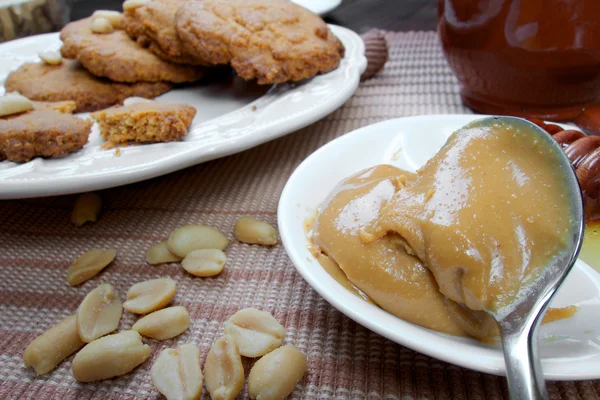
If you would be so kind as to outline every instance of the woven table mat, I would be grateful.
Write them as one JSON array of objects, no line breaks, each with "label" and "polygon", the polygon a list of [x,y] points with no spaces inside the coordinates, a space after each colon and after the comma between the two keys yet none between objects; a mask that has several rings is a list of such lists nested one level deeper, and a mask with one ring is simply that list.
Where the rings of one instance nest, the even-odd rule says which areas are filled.
[{"label": "woven table mat", "polygon": [[[318,148],[335,138],[360,127],[390,118],[424,114],[469,112],[460,102],[457,83],[443,57],[435,32],[386,34],[391,56],[383,71],[362,83],[357,92],[344,106],[323,120],[293,134],[245,152],[141,183],[103,191],[104,210],[99,222],[76,229],[69,223],[74,196],[0,202],[0,399],[159,399],[159,395],[152,385],[148,370],[161,349],[188,342],[199,345],[202,363],[211,345],[222,332],[224,321],[240,308],[254,307],[270,311],[287,329],[286,343],[295,344],[308,358],[308,370],[290,398],[386,399],[507,399],[505,379],[468,370],[436,360],[394,343],[360,326],[333,308],[308,285],[295,270],[281,243],[272,248],[243,244],[233,240],[233,226],[238,216],[251,215],[275,225],[278,200],[288,178],[301,161]],[[67,315],[73,314],[84,295],[101,283],[112,283],[122,296],[132,284],[148,279],[169,276],[177,282],[178,288],[173,304],[184,305],[189,311],[192,321],[189,331],[174,339],[165,341],[143,340],[152,347],[152,357],[132,373],[120,378],[93,384],[78,384],[70,375],[72,356],[50,374],[40,377],[23,367],[22,352],[35,337]],[[144,257],[149,246],[164,239],[177,227],[193,223],[216,226],[231,239],[226,270],[216,278],[203,279],[190,276],[176,264],[153,266],[146,264]],[[117,248],[118,258],[97,277],[75,288],[69,287],[65,281],[66,270],[75,258],[91,248]],[[549,382],[551,399],[599,399],[600,381],[577,382]],[[128,329],[137,318],[125,311],[119,329]],[[247,398],[246,388],[239,398]]]}]

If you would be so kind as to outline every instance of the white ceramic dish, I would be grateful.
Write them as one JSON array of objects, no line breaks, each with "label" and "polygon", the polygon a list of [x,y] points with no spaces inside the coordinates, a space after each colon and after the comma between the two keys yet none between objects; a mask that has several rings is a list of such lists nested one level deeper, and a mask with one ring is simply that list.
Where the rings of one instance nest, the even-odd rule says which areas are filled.
[{"label": "white ceramic dish", "polygon": [[[436,153],[453,131],[481,116],[467,115],[439,115],[401,118],[387,121],[366,127],[345,135],[321,148],[309,157],[296,169],[283,190],[278,209],[278,223],[284,246],[297,269],[310,285],[337,309],[364,326],[394,341],[417,351],[448,362],[483,372],[502,375],[505,371],[501,347],[486,345],[475,340],[450,336],[426,329],[404,321],[364,301],[347,291],[324,271],[308,249],[309,244],[304,227],[305,218],[313,217],[317,208],[335,185],[346,177],[368,167],[385,163],[413,171],[421,166]],[[600,278],[600,274],[579,260],[551,305],[559,307],[575,304],[581,308],[572,318],[543,325],[540,330],[540,351],[544,373],[546,379],[565,380],[600,378]]]},{"label": "white ceramic dish", "polygon": [[330,12],[336,8],[341,4],[342,0],[290,0],[295,3],[308,9],[314,13],[319,14],[317,15],[323,16]]},{"label": "white ceramic dish", "polygon": [[[226,82],[206,83],[174,90],[158,98],[159,101],[181,102],[196,107],[197,114],[185,141],[128,147],[123,149],[117,158],[114,152],[100,149],[102,142],[95,126],[88,143],[82,150],[59,159],[38,159],[22,164],[0,161],[0,199],[23,198],[76,193],[113,187],[148,179],[200,163],[242,151],[282,136],[315,122],[338,108],[354,94],[367,63],[361,38],[350,30],[336,26],[329,26],[344,44],[347,52],[338,69],[298,84],[289,84],[261,87],[236,79]],[[38,60],[39,51],[60,48],[59,34],[45,34],[0,44],[0,82],[4,81],[8,73],[25,62]]]}]

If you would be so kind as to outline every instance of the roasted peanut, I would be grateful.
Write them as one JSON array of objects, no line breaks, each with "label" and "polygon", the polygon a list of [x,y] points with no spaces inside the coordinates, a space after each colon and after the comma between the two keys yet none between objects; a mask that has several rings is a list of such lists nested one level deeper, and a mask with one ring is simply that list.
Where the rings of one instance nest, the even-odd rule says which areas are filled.
[{"label": "roasted peanut", "polygon": [[146,314],[164,308],[174,297],[176,293],[176,282],[169,278],[159,278],[138,283],[132,286],[127,293],[127,301],[122,305],[125,309],[133,313],[140,314]]},{"label": "roasted peanut", "polygon": [[222,272],[227,259],[223,251],[216,249],[202,249],[200,250],[195,250],[189,253],[182,261],[181,266],[190,274],[201,277],[209,277],[217,275]]},{"label": "roasted peanut", "polygon": [[62,57],[61,52],[48,50],[49,51],[44,51],[39,53],[39,56],[46,64],[51,65],[58,65],[62,63]]},{"label": "roasted peanut", "polygon": [[232,337],[226,334],[215,342],[211,348],[207,356],[204,368],[205,384],[212,400],[232,400],[241,392],[244,382],[244,372],[240,354],[237,345]]},{"label": "roasted peanut", "polygon": [[151,351],[150,347],[142,342],[140,334],[134,331],[125,331],[119,333],[106,336],[87,344],[75,357],[72,364],[72,373],[75,379],[81,382],[93,382],[127,374],[147,359],[150,355]]},{"label": "roasted peanut", "polygon": [[90,28],[93,33],[100,34],[105,34],[112,33],[114,30],[113,26],[110,21],[106,18],[100,17],[90,19]]},{"label": "roasted peanut", "polygon": [[189,328],[190,321],[190,317],[184,306],[175,306],[156,311],[145,316],[136,322],[131,329],[136,331],[145,336],[159,340],[164,340],[172,338],[179,335]]},{"label": "roasted peanut", "polygon": [[152,103],[153,101],[149,99],[143,97],[133,96],[134,97],[129,97],[124,100],[123,103],[124,106],[127,106],[139,103]]},{"label": "roasted peanut", "polygon": [[271,400],[282,400],[292,393],[296,385],[302,378],[306,370],[306,357],[294,346],[290,345],[286,345],[275,350],[266,355],[256,362],[250,372],[248,379],[248,391],[250,399]]},{"label": "roasted peanut", "polygon": [[111,24],[114,29],[122,29],[122,21],[123,17],[122,13],[117,11],[105,10],[98,10],[93,13],[91,17],[92,19],[97,18],[104,18],[108,20]]},{"label": "roasted peanut", "polygon": [[126,11],[130,11],[136,8],[146,5],[149,1],[150,0],[126,0],[123,4],[123,10]]},{"label": "roasted peanut", "polygon": [[234,235],[236,239],[244,243],[266,245],[277,245],[277,231],[270,225],[262,221],[257,220],[249,216],[245,216],[238,219],[235,224],[234,231]]},{"label": "roasted peanut", "polygon": [[224,250],[228,244],[227,238],[219,231],[212,227],[201,225],[187,225],[179,228],[170,234],[168,241],[169,250],[178,256],[183,258],[192,251],[202,249],[215,249]]},{"label": "roasted peanut", "polygon": [[157,358],[152,367],[151,372],[151,377],[154,385],[160,393],[164,395],[168,400],[196,400],[200,398],[202,390],[203,378],[202,372],[200,366],[200,353],[198,347],[192,344],[184,344],[175,349],[169,348],[162,351]]},{"label": "roasted peanut", "polygon": [[78,196],[75,202],[73,211],[71,215],[71,221],[75,226],[79,227],[83,226],[87,222],[96,222],[101,209],[102,203],[101,197],[95,193],[85,193]]},{"label": "roasted peanut", "polygon": [[70,267],[67,273],[67,282],[72,286],[78,285],[96,276],[98,273],[112,262],[116,256],[116,250],[105,250],[93,249],[81,255]]},{"label": "roasted peanut", "polygon": [[0,97],[0,117],[25,112],[33,109],[33,103],[28,99],[20,94],[16,92],[12,92]]},{"label": "roasted peanut", "polygon": [[27,347],[23,355],[24,363],[26,367],[33,367],[37,374],[43,375],[54,369],[59,363],[86,344],[80,338],[76,326],[76,316],[72,315],[65,318],[32,341]]},{"label": "roasted peanut", "polygon": [[285,337],[285,329],[270,313],[252,308],[247,308],[237,312],[227,321],[224,329],[225,333],[230,335],[235,341],[238,346],[240,354],[247,357],[258,357],[268,353],[281,345]]},{"label": "roasted peanut", "polygon": [[167,242],[164,241],[159,243],[152,245],[148,250],[146,254],[146,261],[150,264],[154,265],[158,264],[174,262],[178,262],[182,260],[182,258],[175,255],[169,250]]},{"label": "roasted peanut", "polygon": [[79,335],[84,342],[89,343],[117,329],[122,313],[122,308],[121,301],[118,294],[112,285],[108,284],[101,284],[86,296],[79,306],[76,314],[77,320],[77,328]]}]

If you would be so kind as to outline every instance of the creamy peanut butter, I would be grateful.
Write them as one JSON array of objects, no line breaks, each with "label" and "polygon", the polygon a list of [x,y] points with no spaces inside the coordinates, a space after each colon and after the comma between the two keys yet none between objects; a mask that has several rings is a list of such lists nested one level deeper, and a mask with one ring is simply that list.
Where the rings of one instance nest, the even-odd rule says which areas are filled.
[{"label": "creamy peanut butter", "polygon": [[[510,307],[522,287],[526,287],[559,254],[567,249],[572,228],[568,190],[557,157],[520,128],[498,122],[485,125],[469,125],[452,135],[444,146],[416,175],[387,165],[378,166],[361,172],[343,181],[324,203],[313,227],[313,241],[323,253],[319,260],[330,272],[337,264],[336,279],[352,291],[368,298],[387,311],[403,319],[431,329],[456,335],[467,335],[485,340],[498,335],[497,325],[487,312]],[[568,312],[553,312],[546,321],[570,316],[575,311],[570,308]]]},{"label": "creamy peanut butter", "polygon": [[[388,235],[370,244],[363,244],[360,237],[360,231],[379,216],[381,210],[402,186],[402,181],[408,182],[415,179],[416,175],[385,165],[381,165],[364,171],[347,179],[336,188],[317,217],[313,229],[313,242],[343,271],[349,282],[342,284],[346,287],[354,287],[367,296],[383,309],[407,321],[439,331],[456,335],[464,335],[463,330],[449,317],[444,296],[440,293],[432,275],[417,258],[407,253],[405,243],[396,235]],[[332,270],[331,262],[321,259],[321,263],[328,272]],[[335,274],[337,280],[343,279],[340,275]]]}]

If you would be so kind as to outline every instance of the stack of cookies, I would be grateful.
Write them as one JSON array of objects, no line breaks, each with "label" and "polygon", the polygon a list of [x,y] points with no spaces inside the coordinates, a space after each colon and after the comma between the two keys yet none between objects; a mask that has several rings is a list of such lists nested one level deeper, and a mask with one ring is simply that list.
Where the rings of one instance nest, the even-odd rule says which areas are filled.
[{"label": "stack of cookies", "polygon": [[[273,84],[310,78],[319,73],[326,73],[336,68],[344,54],[344,47],[319,16],[287,0],[130,0],[124,3],[124,29],[132,38],[161,58],[170,62],[204,66],[230,64],[241,78],[248,80],[256,79],[259,84]],[[133,1],[144,6],[127,7],[127,3]]]},{"label": "stack of cookies", "polygon": [[[17,92],[31,100],[47,102],[75,101],[75,113],[96,111],[120,104],[128,97],[153,98],[170,90],[174,85],[195,82],[207,77],[217,66],[231,66],[243,80],[255,80],[260,84],[273,84],[306,79],[337,68],[344,53],[344,47],[319,16],[287,0],[127,0],[123,5],[123,13],[112,11],[98,11],[89,18],[70,23],[62,29],[60,36],[63,43],[60,53],[40,55],[43,62],[25,64],[8,76],[5,86],[7,92]],[[118,137],[127,137],[131,141],[139,143],[181,139],[181,126],[178,132],[144,133],[149,126],[120,127]],[[139,107],[154,112],[160,117],[161,109],[147,104]],[[112,135],[107,132],[100,132],[105,139]],[[133,128],[139,135],[130,134]]]}]

